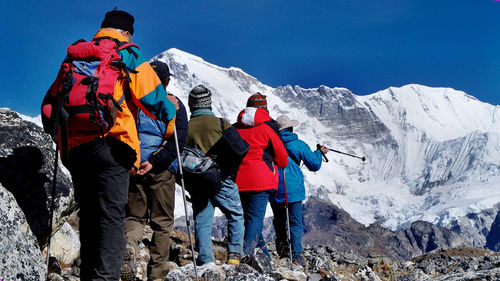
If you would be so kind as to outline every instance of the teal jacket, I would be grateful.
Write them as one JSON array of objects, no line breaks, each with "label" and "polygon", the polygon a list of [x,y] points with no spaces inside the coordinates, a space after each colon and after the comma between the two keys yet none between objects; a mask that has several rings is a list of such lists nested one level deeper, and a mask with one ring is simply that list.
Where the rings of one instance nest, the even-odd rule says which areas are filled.
[{"label": "teal jacket", "polygon": [[[285,203],[285,183],[286,183],[286,187],[288,203],[298,202],[305,200],[305,189],[303,175],[300,165],[302,161],[310,171],[317,171],[321,168],[322,160],[321,152],[317,150],[313,152],[305,142],[299,139],[296,134],[287,130],[282,130],[280,133],[289,155],[288,165],[285,169],[279,168],[279,179],[278,190],[270,198],[270,203]],[[285,182],[283,177],[284,173],[286,177],[286,182]]]}]

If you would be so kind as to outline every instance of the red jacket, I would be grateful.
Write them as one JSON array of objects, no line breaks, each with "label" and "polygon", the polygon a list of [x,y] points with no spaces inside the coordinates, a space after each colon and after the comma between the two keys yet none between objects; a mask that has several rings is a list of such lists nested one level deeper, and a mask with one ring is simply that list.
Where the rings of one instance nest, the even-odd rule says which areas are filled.
[{"label": "red jacket", "polygon": [[239,113],[236,126],[237,130],[243,139],[249,143],[250,148],[246,156],[242,161],[236,176],[236,183],[240,191],[261,191],[273,189],[277,189],[279,180],[277,167],[283,168],[288,165],[288,155],[285,147],[281,140],[274,130],[264,122],[272,120],[266,110],[259,108],[248,107]]}]

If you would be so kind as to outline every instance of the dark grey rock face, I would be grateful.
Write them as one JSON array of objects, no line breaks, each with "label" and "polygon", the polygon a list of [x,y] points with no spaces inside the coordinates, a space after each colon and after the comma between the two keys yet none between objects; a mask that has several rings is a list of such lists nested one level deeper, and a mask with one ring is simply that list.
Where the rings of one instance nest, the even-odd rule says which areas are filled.
[{"label": "dark grey rock face", "polygon": [[485,247],[489,249],[497,252],[500,251],[500,210],[497,214],[495,219],[491,226],[490,232],[488,234],[486,238],[486,243]]},{"label": "dark grey rock face", "polygon": [[431,223],[422,221],[417,221],[412,223],[409,229],[404,230],[404,233],[408,239],[411,244],[413,248],[418,249],[422,253],[426,253],[434,250],[440,248],[449,248],[458,247],[462,246],[467,245],[466,241],[455,232],[448,229],[443,228],[436,226]]},{"label": "dark grey rock face", "polygon": [[[486,209],[476,213],[470,213],[454,220],[446,227],[458,233],[473,246],[478,247],[486,247],[493,250],[494,239],[499,237],[498,230],[494,230],[498,228],[498,223],[494,223],[495,219],[498,218],[498,214],[500,210],[500,204],[496,204],[494,207]],[[489,234],[491,230],[493,234]]]},{"label": "dark grey rock face", "polygon": [[[0,183],[1,187],[0,196],[0,213],[4,214],[0,217],[0,240],[2,244],[0,252],[0,272],[23,272],[22,274],[30,274],[39,268],[38,264],[44,262],[39,250],[46,245],[49,233],[54,233],[65,221],[75,208],[71,183],[68,177],[59,168],[56,189],[53,229],[49,231],[49,217],[51,201],[53,167],[55,152],[51,138],[41,128],[30,122],[22,120],[16,112],[8,109],[0,109],[0,137],[2,141],[0,145]],[[10,279],[0,273],[0,278],[7,280],[40,280],[44,278],[36,278],[18,277]],[[18,249],[22,252],[18,255],[8,249]],[[32,270],[23,270],[26,268],[32,268]]]},{"label": "dark grey rock face", "polygon": [[448,248],[461,246],[468,244],[458,234],[450,230],[439,227],[427,222],[420,221],[412,223],[411,227],[406,230],[394,231],[384,228],[377,224],[373,224],[367,227],[353,219],[348,213],[329,202],[312,196],[304,205],[304,230],[303,243],[311,245],[329,245],[338,250],[343,251],[352,251],[356,254],[366,256],[370,254],[385,255],[393,258],[406,259],[416,255],[428,252],[438,248]]},{"label": "dark grey rock face", "polygon": [[369,142],[375,144],[397,144],[391,137],[388,129],[375,115],[371,110],[358,102],[353,93],[346,89],[332,89],[321,85],[318,89],[304,89],[297,87],[286,86],[276,88],[274,93],[288,103],[292,104],[294,107],[306,109],[309,116],[315,117],[322,121],[326,127],[335,128],[331,133],[330,137],[340,141],[356,139],[360,142]]},{"label": "dark grey rock face", "polygon": [[[52,140],[41,128],[30,122],[24,121],[13,110],[0,110],[0,138],[2,142],[0,149],[0,182],[7,190],[13,194],[24,213],[31,229],[37,238],[40,245],[44,245],[47,241],[49,222],[49,214],[51,202],[53,167],[55,153]],[[71,182],[67,176],[59,169],[57,178],[54,217],[55,229],[64,222],[59,219],[68,215],[75,209]]]}]

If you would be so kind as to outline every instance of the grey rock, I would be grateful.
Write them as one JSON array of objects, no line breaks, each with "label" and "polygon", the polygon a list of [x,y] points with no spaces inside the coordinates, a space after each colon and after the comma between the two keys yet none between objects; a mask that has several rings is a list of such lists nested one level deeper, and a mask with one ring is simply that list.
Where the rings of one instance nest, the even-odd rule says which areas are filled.
[{"label": "grey rock", "polygon": [[322,280],[322,276],[320,274],[316,273],[313,273],[309,275],[307,280],[310,281],[320,281]]},{"label": "grey rock", "polygon": [[9,192],[0,184],[0,256],[0,278],[4,280],[44,280],[47,273],[46,268],[45,259],[42,255],[36,238],[31,230],[23,212],[17,204],[13,195]]},{"label": "grey rock", "polygon": [[239,273],[235,276],[229,276],[225,279],[227,280],[230,281],[275,281],[276,279],[268,275],[264,274],[255,273],[245,274]]},{"label": "grey rock", "polygon": [[51,255],[58,259],[57,260],[66,265],[72,265],[76,259],[79,255],[80,247],[80,242],[79,237],[75,230],[67,223],[64,223],[62,227],[56,232],[52,238],[51,247]]},{"label": "grey rock", "polygon": [[322,257],[314,255],[315,256],[309,257],[308,256],[308,260],[309,270],[313,272],[316,271],[318,271],[322,269],[329,270],[329,268],[327,264],[324,260],[324,257]]},{"label": "grey rock", "polygon": [[258,273],[258,271],[251,266],[247,264],[243,263],[240,263],[237,268],[237,271],[244,274]]},{"label": "grey rock", "polygon": [[306,281],[307,279],[307,275],[303,271],[290,269],[291,268],[277,268],[273,273],[273,274],[276,278],[280,280],[284,279],[287,280],[302,281]]},{"label": "grey rock", "polygon": [[47,279],[53,281],[65,281],[63,277],[60,275],[56,273],[51,273],[49,274]]},{"label": "grey rock", "polygon": [[189,281],[193,280],[180,269],[174,269],[176,270],[171,270],[164,279],[166,281]]},{"label": "grey rock", "polygon": [[425,280],[448,281],[458,281],[481,280],[500,280],[500,268],[494,268],[496,269],[482,271],[472,272],[468,272],[452,274],[443,276],[430,278]]},{"label": "grey rock", "polygon": [[224,271],[224,270],[219,267],[214,265],[208,268],[203,272],[202,277],[204,280],[209,281],[221,281],[226,279],[226,275]]},{"label": "grey rock", "polygon": [[252,254],[244,256],[241,260],[241,263],[247,264],[258,271],[260,273],[271,273],[273,269],[269,257],[259,248],[255,248]]},{"label": "grey rock", "polygon": [[419,281],[428,280],[429,276],[424,273],[421,269],[414,269],[410,274],[402,276],[400,276],[396,279],[399,281]]},{"label": "grey rock", "polygon": [[371,268],[365,265],[364,265],[362,266],[361,266],[356,270],[355,275],[358,280],[365,281],[381,281],[380,277],[373,272]]}]

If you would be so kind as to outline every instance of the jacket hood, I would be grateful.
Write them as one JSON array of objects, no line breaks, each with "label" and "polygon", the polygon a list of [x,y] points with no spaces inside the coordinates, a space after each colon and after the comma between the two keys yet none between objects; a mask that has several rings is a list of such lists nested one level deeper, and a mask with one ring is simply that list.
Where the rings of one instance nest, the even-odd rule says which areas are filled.
[{"label": "jacket hood", "polygon": [[254,127],[260,125],[265,122],[271,120],[269,113],[265,110],[261,108],[249,107],[247,107],[240,112],[238,116],[237,123],[239,125],[245,126],[248,127]]},{"label": "jacket hood", "polygon": [[287,130],[281,130],[280,133],[282,138],[285,143],[289,143],[290,142],[298,139],[298,138],[297,134],[294,133]]},{"label": "jacket hood", "polygon": [[109,37],[114,38],[120,41],[124,42],[128,42],[129,40],[123,35],[119,32],[112,28],[101,28],[96,34],[93,39],[94,40],[101,37]]}]

